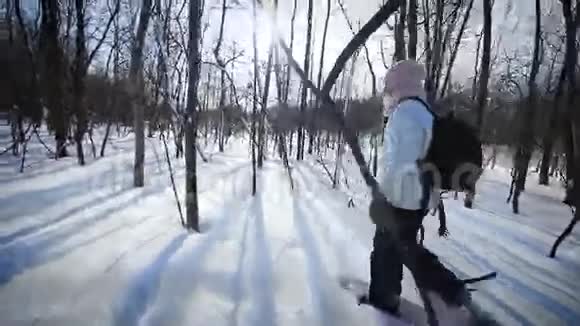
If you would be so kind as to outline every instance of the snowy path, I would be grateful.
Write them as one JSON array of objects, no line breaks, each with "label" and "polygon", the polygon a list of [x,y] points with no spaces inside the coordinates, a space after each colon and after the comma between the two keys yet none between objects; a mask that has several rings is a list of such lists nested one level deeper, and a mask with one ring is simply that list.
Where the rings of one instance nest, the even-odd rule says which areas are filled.
[{"label": "snowy path", "polygon": [[[278,161],[267,161],[258,178],[258,195],[251,197],[251,168],[244,145],[213,155],[210,162],[199,164],[200,211],[203,234],[187,234],[179,225],[162,149],[156,139],[149,139],[146,165],[147,185],[141,189],[131,189],[132,153],[130,139],[121,138],[114,141],[110,156],[91,162],[87,168],[77,167],[73,159],[54,162],[32,155],[32,165],[22,176],[12,173],[18,163],[2,156],[0,164],[0,325],[221,325],[228,326],[273,325],[380,325],[372,309],[357,306],[352,296],[339,288],[337,277],[346,275],[366,280],[369,272],[368,260],[374,229],[366,215],[367,191],[354,170],[348,168],[349,185],[333,191],[321,167],[308,162],[294,163],[295,190],[291,190],[286,173]],[[505,175],[500,171],[487,171],[480,186],[475,210],[464,209],[460,201],[446,200],[451,236],[448,240],[436,238],[437,221],[433,216],[426,219],[426,244],[461,276],[472,276],[495,270],[499,273],[498,280],[480,284],[474,298],[507,325],[580,325],[580,234],[578,230],[562,245],[557,261],[545,256],[555,236],[568,221],[570,212],[558,202],[559,193],[531,185],[522,199],[522,216],[513,216],[504,201],[507,188]],[[404,282],[404,296],[413,302],[420,302],[411,279],[407,273]],[[175,160],[179,189],[183,189],[183,163]],[[346,207],[351,196],[357,207]]]},{"label": "snowy path", "polygon": [[[427,228],[426,245],[440,255],[445,263],[463,277],[478,275],[494,270],[500,273],[497,280],[478,285],[475,297],[485,309],[492,312],[499,319],[510,325],[578,325],[580,321],[580,285],[578,279],[580,268],[580,248],[578,240],[580,234],[577,229],[560,249],[557,260],[548,259],[546,255],[556,236],[569,221],[570,211],[557,200],[559,193],[544,197],[539,189],[531,185],[522,199],[523,215],[512,215],[504,197],[508,192],[506,175],[498,182],[501,171],[488,172],[480,186],[475,210],[468,210],[462,207],[461,201],[446,200],[449,227],[452,233],[449,240],[438,239],[435,234],[438,225],[435,217],[428,217],[425,222]],[[356,238],[363,242],[372,237],[373,227],[356,219],[364,214],[367,206],[365,201],[355,209],[347,209],[345,204],[351,196],[346,194],[324,192],[326,180],[312,186],[315,193],[324,195],[317,198],[342,222],[334,234],[340,235],[350,228]],[[405,295],[416,299],[412,283],[408,281],[404,287]],[[321,171],[310,166],[306,170],[313,181]],[[354,198],[361,197],[359,192]],[[347,193],[354,193],[351,188]]]}]

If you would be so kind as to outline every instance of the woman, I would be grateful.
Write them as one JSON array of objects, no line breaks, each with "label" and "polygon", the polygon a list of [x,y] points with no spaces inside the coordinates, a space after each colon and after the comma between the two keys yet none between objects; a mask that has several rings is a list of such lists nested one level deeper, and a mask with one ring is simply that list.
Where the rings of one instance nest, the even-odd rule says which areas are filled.
[{"label": "woman", "polygon": [[429,180],[422,175],[418,163],[425,158],[432,138],[433,116],[427,104],[423,83],[425,76],[423,66],[412,60],[406,60],[398,63],[386,73],[384,103],[388,120],[384,133],[385,139],[379,173],[379,186],[386,200],[372,200],[369,211],[371,218],[377,226],[371,256],[371,280],[368,295],[360,299],[391,314],[398,314],[401,291],[402,265],[405,264],[412,272],[418,287],[435,292],[449,305],[460,306],[468,302],[469,294],[463,282],[441,264],[436,256],[418,244],[416,236],[428,209],[437,206],[438,196],[434,196],[435,190],[431,186]]}]

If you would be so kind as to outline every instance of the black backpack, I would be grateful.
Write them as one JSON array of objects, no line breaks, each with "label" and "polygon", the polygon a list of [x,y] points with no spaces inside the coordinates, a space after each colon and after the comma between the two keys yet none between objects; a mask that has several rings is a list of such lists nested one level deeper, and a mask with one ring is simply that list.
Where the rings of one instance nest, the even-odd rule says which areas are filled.
[{"label": "black backpack", "polygon": [[482,145],[476,130],[463,121],[456,118],[451,114],[441,117],[434,113],[425,101],[417,97],[410,97],[402,100],[415,100],[423,104],[432,115],[434,119],[432,133],[432,140],[425,159],[419,163],[424,172],[423,178],[430,188],[438,188],[442,190],[465,191],[473,191],[476,183],[481,174],[483,157],[482,152]]}]

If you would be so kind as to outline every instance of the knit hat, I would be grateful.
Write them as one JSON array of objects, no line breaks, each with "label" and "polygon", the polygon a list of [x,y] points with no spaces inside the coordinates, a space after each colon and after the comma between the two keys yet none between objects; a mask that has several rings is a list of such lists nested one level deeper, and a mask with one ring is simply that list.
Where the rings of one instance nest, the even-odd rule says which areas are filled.
[{"label": "knit hat", "polygon": [[385,77],[385,95],[391,98],[393,102],[398,103],[400,99],[407,97],[419,97],[425,100],[426,98],[426,94],[423,86],[423,82],[426,77],[424,67],[414,60],[403,60],[394,65],[387,73]]}]

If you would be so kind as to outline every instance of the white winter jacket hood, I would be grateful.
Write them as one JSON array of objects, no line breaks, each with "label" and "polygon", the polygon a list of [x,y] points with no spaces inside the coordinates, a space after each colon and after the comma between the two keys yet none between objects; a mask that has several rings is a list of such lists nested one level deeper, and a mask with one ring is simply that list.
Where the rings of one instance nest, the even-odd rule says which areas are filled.
[{"label": "white winter jacket hood", "polygon": [[[379,181],[381,189],[388,200],[395,207],[412,210],[421,209],[421,202],[423,198],[423,189],[417,162],[425,157],[431,141],[433,122],[433,116],[420,101],[410,99],[404,100],[408,97],[418,97],[425,100],[426,96],[422,85],[425,77],[423,67],[413,60],[406,60],[398,63],[388,71],[385,80],[385,109],[390,118],[384,132],[385,140],[382,153],[379,175]],[[429,207],[436,205],[438,198],[432,194]]]}]

